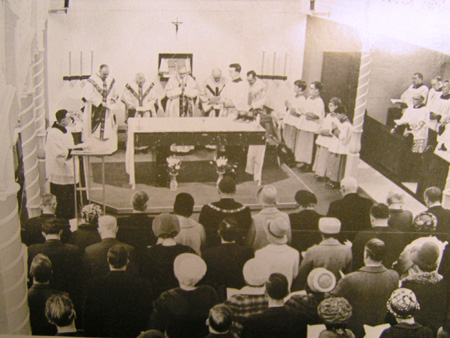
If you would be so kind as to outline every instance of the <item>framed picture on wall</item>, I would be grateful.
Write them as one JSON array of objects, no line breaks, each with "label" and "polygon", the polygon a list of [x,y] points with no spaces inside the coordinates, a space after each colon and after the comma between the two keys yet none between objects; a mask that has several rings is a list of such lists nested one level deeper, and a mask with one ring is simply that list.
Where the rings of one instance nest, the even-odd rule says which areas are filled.
[{"label": "framed picture on wall", "polygon": [[185,66],[187,70],[188,74],[192,75],[193,63],[193,54],[181,53],[160,53],[158,60],[158,72],[161,81],[166,81],[171,75],[175,73],[177,69],[181,66]]}]

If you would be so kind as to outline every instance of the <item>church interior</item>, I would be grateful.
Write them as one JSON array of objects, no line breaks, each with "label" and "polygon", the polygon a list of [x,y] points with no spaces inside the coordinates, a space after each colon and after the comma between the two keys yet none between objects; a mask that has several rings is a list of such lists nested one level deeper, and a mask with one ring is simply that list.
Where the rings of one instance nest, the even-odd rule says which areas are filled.
[{"label": "church interior", "polygon": [[[27,301],[30,279],[30,244],[24,241],[24,224],[41,215],[44,197],[53,194],[60,209],[69,202],[71,211],[61,211],[73,234],[83,222],[83,206],[96,204],[104,215],[113,216],[119,223],[137,211],[132,204],[138,191],[147,195],[144,213],[152,218],[174,212],[174,202],[182,192],[194,196],[191,219],[207,228],[202,219],[205,207],[226,195],[220,185],[231,170],[237,200],[249,209],[254,222],[267,206],[260,199],[265,187],[276,190],[276,208],[284,214],[299,212],[298,190],[315,194],[314,210],[325,218],[340,217],[331,213],[331,204],[345,196],[345,179],[357,180],[355,193],[371,201],[371,205],[389,204],[388,194],[393,192],[402,197],[402,208],[414,216],[432,213],[427,191],[434,186],[440,193],[439,205],[450,209],[450,135],[444,131],[450,116],[450,82],[450,31],[446,15],[450,9],[450,2],[434,0],[50,0],[0,0],[0,146],[0,337],[35,335]],[[450,212],[436,220],[441,245],[437,268],[449,296],[450,254],[443,248],[450,233]],[[325,122],[329,115],[337,116],[326,136],[337,141],[336,152],[337,167],[319,169],[319,156],[325,145],[317,143],[323,130],[318,121]],[[295,106],[299,87],[307,103],[313,90],[319,90],[322,107],[319,115]],[[433,331],[433,337],[450,337],[447,317]],[[63,161],[70,178],[48,170],[52,163]],[[82,314],[72,321],[82,330],[85,309],[72,298],[76,311]],[[264,103],[256,107],[258,85],[263,87]],[[428,108],[424,121],[419,121],[414,109]],[[422,105],[405,104],[405,93],[409,91],[411,100],[422,100]],[[337,97],[344,112],[329,108]],[[286,122],[291,113],[304,127]],[[311,154],[305,156],[307,137],[311,137]],[[208,86],[222,81],[221,94]],[[366,330],[365,337],[378,337],[381,332]],[[68,135],[71,145],[59,155]],[[243,98],[246,108],[241,110],[236,98]],[[293,293],[304,289],[294,289],[295,279],[288,281]],[[297,253],[301,264],[307,248]],[[308,329],[308,337],[319,337],[318,333]],[[413,115],[414,123],[406,121],[410,109]],[[340,244],[358,241],[346,237]],[[64,136],[49,140],[60,130]],[[319,129],[304,129],[307,123]],[[168,330],[166,337],[178,337]],[[364,337],[356,329],[354,337]],[[426,87],[426,95],[417,94]]]}]

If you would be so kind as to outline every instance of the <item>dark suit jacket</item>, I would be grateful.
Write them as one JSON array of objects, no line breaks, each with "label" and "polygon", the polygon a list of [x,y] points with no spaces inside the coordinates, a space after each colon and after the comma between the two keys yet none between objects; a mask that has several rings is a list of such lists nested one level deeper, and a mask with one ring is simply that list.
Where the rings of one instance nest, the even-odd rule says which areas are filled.
[{"label": "dark suit jacket", "polygon": [[[21,231],[21,235],[22,241],[25,245],[29,246],[33,244],[45,243],[45,238],[42,233],[42,226],[46,221],[50,219],[55,218],[55,214],[42,214],[42,215],[28,219],[22,224]],[[62,232],[61,241],[67,243],[71,236],[70,226],[69,222],[65,219],[59,219]]]},{"label": "dark suit jacket", "polygon": [[390,214],[390,218],[388,222],[388,223],[390,227],[398,230],[404,232],[409,232],[414,231],[413,224],[413,215],[410,211],[397,209],[389,209]]},{"label": "dark suit jacket", "polygon": [[202,256],[207,265],[207,271],[205,281],[206,283],[215,287],[222,301],[226,299],[226,287],[240,289],[246,285],[242,272],[244,264],[250,259],[254,257],[254,251],[250,248],[233,243],[226,243],[216,247],[206,249]]},{"label": "dark suit jacket", "polygon": [[305,320],[302,315],[293,311],[289,310],[285,307],[272,307],[259,314],[253,315],[248,318],[244,324],[244,328],[241,337],[244,338],[259,338],[263,337],[268,338],[307,338],[307,325]]},{"label": "dark suit jacket", "polygon": [[441,206],[433,206],[426,211],[429,212],[435,215],[437,219],[438,223],[437,225],[436,232],[440,234],[436,236],[443,241],[447,240],[447,238],[450,234],[450,210],[446,209],[445,209]]},{"label": "dark suit jacket", "polygon": [[217,232],[221,221],[227,217],[233,217],[237,222],[240,227],[239,236],[240,237],[238,241],[240,244],[244,244],[244,238],[248,232],[249,229],[252,222],[251,213],[249,208],[234,200],[235,199],[224,198],[219,201],[203,206],[199,217],[199,221],[204,227],[206,235],[206,247],[218,246],[220,243],[220,238]]},{"label": "dark suit jacket", "polygon": [[115,245],[120,244],[124,245],[127,249],[129,254],[129,264],[127,268],[127,271],[136,276],[140,273],[139,272],[135,256],[135,252],[134,248],[127,244],[122,243],[114,238],[107,238],[98,243],[94,244],[90,246],[85,249],[85,258],[88,272],[91,277],[98,277],[103,276],[109,273],[109,265],[107,261],[107,253],[110,248]]},{"label": "dark suit jacket", "polygon": [[355,237],[352,248],[353,258],[353,269],[354,271],[364,266],[364,249],[365,245],[370,239],[377,238],[383,241],[388,249],[386,252],[385,257],[383,261],[383,265],[388,268],[392,268],[393,263],[397,260],[408,242],[409,237],[397,230],[389,227],[375,227],[368,230],[360,231]]},{"label": "dark suit jacket", "polygon": [[153,217],[149,217],[149,216],[143,213],[136,213],[127,217],[118,219],[118,228],[117,239],[122,242],[128,244],[132,246],[137,250],[142,250],[150,246],[155,245],[157,239],[153,233],[152,228]]},{"label": "dark suit jacket", "polygon": [[322,240],[321,234],[318,229],[318,224],[319,220],[322,216],[314,210],[304,210],[297,213],[293,213],[289,214],[290,221],[292,234],[292,240],[290,245],[294,248],[300,252],[308,250],[307,249],[315,244],[319,244]]},{"label": "dark suit jacket", "polygon": [[370,217],[370,208],[373,204],[372,200],[360,196],[356,193],[349,193],[342,198],[331,203],[330,204],[327,216],[338,218],[341,222],[341,240],[345,240],[347,239],[352,240],[358,231],[363,230],[368,230],[371,228]]},{"label": "dark suit jacket", "polygon": [[41,244],[34,244],[28,247],[28,267],[30,267],[32,261],[35,256],[40,253],[47,255],[52,263],[53,270],[53,274],[50,282],[50,286],[55,289],[61,291],[68,292],[75,303],[76,300],[72,298],[80,295],[82,282],[84,279],[82,265],[82,257],[80,249],[78,247],[68,244],[63,243],[58,240],[49,240],[45,243]]},{"label": "dark suit jacket", "polygon": [[96,337],[137,337],[141,331],[145,331],[148,319],[152,311],[152,291],[150,283],[140,278],[131,275],[125,271],[113,271],[104,276],[89,280],[86,289],[86,296],[84,304],[84,310],[83,324],[85,336]]},{"label": "dark suit jacket", "polygon": [[75,232],[73,232],[71,238],[70,243],[79,247],[83,251],[89,246],[100,242],[101,238],[98,232],[98,228],[96,225],[84,224],[80,224]]},{"label": "dark suit jacket", "polygon": [[54,294],[59,292],[53,289],[47,284],[38,284],[32,286],[28,291],[28,304],[30,312],[30,323],[33,336],[34,335],[52,336],[56,334],[57,330],[55,326],[49,323],[45,315],[45,306],[47,299]]}]

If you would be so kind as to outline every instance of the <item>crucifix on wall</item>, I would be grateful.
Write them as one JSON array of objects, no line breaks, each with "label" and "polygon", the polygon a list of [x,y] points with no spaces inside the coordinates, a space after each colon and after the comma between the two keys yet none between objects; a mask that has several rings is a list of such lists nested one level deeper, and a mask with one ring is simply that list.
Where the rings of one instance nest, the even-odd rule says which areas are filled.
[{"label": "crucifix on wall", "polygon": [[179,27],[183,22],[178,21],[178,17],[177,16],[176,21],[172,21],[172,25],[173,24],[175,25],[176,41],[177,39],[177,38]]}]

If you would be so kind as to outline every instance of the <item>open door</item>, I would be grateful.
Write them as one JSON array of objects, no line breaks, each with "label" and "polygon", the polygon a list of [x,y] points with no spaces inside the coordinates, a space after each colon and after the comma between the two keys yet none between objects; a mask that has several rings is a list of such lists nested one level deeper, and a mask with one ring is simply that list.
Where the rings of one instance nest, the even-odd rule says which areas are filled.
[{"label": "open door", "polygon": [[323,58],[321,82],[323,83],[324,87],[322,94],[326,107],[329,101],[333,97],[339,97],[346,108],[351,121],[353,120],[357,87],[361,57],[361,52],[324,52]]}]

